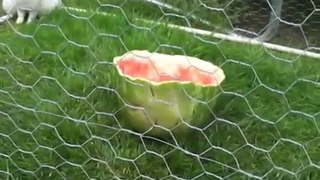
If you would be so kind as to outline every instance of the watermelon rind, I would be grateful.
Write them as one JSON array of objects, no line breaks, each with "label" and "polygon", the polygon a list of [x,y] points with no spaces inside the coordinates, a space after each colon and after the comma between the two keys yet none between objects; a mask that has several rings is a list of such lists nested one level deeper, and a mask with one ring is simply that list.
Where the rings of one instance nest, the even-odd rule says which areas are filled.
[{"label": "watermelon rind", "polygon": [[214,99],[219,91],[219,85],[203,85],[188,81],[181,82],[173,80],[162,82],[153,82],[143,78],[137,78],[126,75],[117,67],[117,62],[120,61],[123,56],[114,58],[116,83],[118,92],[124,102],[124,106],[121,110],[121,120],[125,121],[125,124],[134,130],[149,135],[159,137],[165,137],[170,134],[179,134],[187,132],[191,128],[201,128],[210,120],[211,110],[212,107],[215,103]]}]

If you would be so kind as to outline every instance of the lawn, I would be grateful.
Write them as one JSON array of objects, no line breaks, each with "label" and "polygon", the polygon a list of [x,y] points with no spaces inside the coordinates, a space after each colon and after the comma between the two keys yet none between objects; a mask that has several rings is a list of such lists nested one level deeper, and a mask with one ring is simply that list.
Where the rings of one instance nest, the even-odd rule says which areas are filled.
[{"label": "lawn", "polygon": [[[147,17],[155,19],[155,9],[142,13],[139,9],[147,9],[152,7],[139,7],[135,10],[114,0],[114,6],[102,6],[93,3],[81,4],[70,1],[69,5],[93,10],[99,7],[98,11],[114,15],[108,16],[90,12],[78,12],[61,9],[35,23],[28,25],[5,24],[0,26],[0,175],[0,179],[187,179],[320,179],[320,60],[316,59],[268,50],[262,46],[253,46],[192,34],[158,25],[135,20],[134,17]],[[174,137],[164,140],[145,136],[130,130],[119,116],[123,104],[119,103],[120,96],[112,72],[112,58],[135,49],[142,49],[171,54],[183,54],[195,56],[220,66],[226,74],[226,78],[221,87],[221,91],[216,97],[212,97],[216,104],[211,110],[212,115],[207,126],[198,131],[194,129],[184,137]],[[163,22],[174,21],[170,18],[161,17]]]}]

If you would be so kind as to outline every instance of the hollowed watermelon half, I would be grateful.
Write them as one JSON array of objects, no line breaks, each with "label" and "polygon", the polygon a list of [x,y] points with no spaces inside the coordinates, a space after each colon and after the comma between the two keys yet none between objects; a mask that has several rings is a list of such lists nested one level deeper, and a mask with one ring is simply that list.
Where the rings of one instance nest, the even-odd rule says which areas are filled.
[{"label": "hollowed watermelon half", "polygon": [[205,121],[209,116],[208,105],[214,98],[219,89],[218,87],[225,78],[224,73],[222,69],[206,61],[193,57],[181,55],[172,55],[157,53],[151,53],[147,51],[134,50],[118,57],[115,57],[113,61],[116,67],[117,76],[119,80],[117,86],[120,94],[126,105],[122,111],[122,116],[126,123],[135,130],[150,135],[159,137],[164,136],[170,132],[176,133],[185,132],[188,128],[193,127]]}]

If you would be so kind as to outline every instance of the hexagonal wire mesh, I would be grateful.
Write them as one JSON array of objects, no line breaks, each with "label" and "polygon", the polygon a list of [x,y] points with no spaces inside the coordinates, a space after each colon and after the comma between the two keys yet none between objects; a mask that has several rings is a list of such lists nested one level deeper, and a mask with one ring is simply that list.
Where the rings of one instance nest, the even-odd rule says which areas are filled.
[{"label": "hexagonal wire mesh", "polygon": [[[303,2],[292,0],[285,1],[249,0],[244,1],[196,0],[157,1],[153,0],[98,0],[86,1],[64,0],[65,8],[59,9],[31,24],[16,25],[13,21],[9,21],[0,27],[0,169],[0,179],[250,179],[320,179],[320,71],[319,57],[316,53],[319,49],[319,14],[320,0],[310,0]],[[187,134],[180,136],[170,133],[169,138],[157,138],[131,129],[125,122],[126,117],[119,114],[127,107],[127,96],[120,93],[121,86],[115,80],[120,76],[113,73],[113,58],[135,49],[144,49],[155,52],[193,56],[212,62],[224,70],[226,78],[219,88],[218,94],[205,101],[198,102],[202,105],[201,110],[211,113],[203,127],[190,126]],[[238,36],[261,37],[260,39],[283,45],[303,49],[297,50],[251,40],[237,40]],[[155,111],[163,113],[163,109],[159,108]],[[278,51],[280,47],[288,52]]]}]

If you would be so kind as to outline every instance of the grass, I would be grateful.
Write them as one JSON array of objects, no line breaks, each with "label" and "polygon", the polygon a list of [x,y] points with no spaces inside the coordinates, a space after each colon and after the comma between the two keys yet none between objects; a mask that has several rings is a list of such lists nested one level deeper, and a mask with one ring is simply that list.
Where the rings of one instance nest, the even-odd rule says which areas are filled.
[{"label": "grass", "polygon": [[[0,54],[0,114],[1,118],[0,135],[0,179],[92,179],[179,179],[213,179],[217,178],[236,179],[320,179],[320,127],[319,60],[271,51],[259,46],[252,46],[198,36],[167,28],[162,25],[152,25],[134,21],[133,16],[141,16],[141,12],[126,11],[126,8],[104,7],[99,10],[115,14],[116,16],[104,16],[97,14],[68,12],[60,10],[31,25],[1,25]],[[209,125],[200,131],[192,130],[190,137],[174,137],[166,141],[143,136],[127,129],[118,116],[121,104],[117,103],[119,96],[111,74],[112,58],[134,49],[143,49],[171,54],[186,54],[204,59],[222,67],[227,77],[221,88],[222,92],[214,99],[218,104],[212,109],[214,113]],[[81,4],[86,8],[95,6]]]}]

